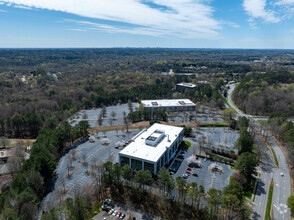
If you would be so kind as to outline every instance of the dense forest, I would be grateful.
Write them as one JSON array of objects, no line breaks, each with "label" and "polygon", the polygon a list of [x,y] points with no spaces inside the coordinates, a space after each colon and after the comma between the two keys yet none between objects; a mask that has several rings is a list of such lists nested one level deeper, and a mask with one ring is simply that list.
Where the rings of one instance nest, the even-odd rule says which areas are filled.
[{"label": "dense forest", "polygon": [[284,113],[288,116],[294,116],[294,72],[270,72],[264,73],[250,72],[246,74],[246,75],[236,87],[233,94],[233,98],[238,107],[242,109],[246,113],[254,115],[268,115],[274,112],[280,112]]},{"label": "dense forest", "polygon": [[[236,71],[243,73],[255,68],[250,65],[241,63],[231,64],[231,60],[239,60],[244,58],[244,51],[198,50],[156,49],[92,49],[54,50],[0,50],[0,136],[5,136],[19,138],[36,137],[40,129],[56,124],[67,118],[79,110],[85,108],[100,107],[104,105],[111,105],[119,103],[125,103],[129,100],[138,101],[142,99],[173,98],[187,97],[196,102],[212,102],[219,107],[223,107],[223,100],[220,91],[220,86],[226,80],[232,80]],[[189,82],[196,83],[197,88],[185,94],[177,93],[173,90],[178,82]],[[251,61],[262,56],[258,51],[246,51],[250,56],[246,60]],[[172,69],[177,73],[189,73],[193,75],[176,75],[172,76],[161,74]],[[280,55],[274,51],[269,53],[273,58]],[[207,81],[209,84],[197,84],[197,81]]]},{"label": "dense forest", "polygon": [[0,195],[0,210],[1,216],[5,219],[19,219],[21,220],[34,219],[38,209],[41,200],[46,192],[46,188],[51,179],[54,175],[54,171],[58,161],[63,152],[67,149],[68,145],[85,138],[88,134],[89,123],[85,121],[80,121],[74,128],[67,122],[62,122],[57,128],[45,128],[39,133],[38,137],[31,150],[29,159],[23,162],[23,166],[19,170],[15,170],[15,175],[8,191],[6,191]]},{"label": "dense forest", "polygon": [[[235,91],[234,100],[246,112],[263,115],[275,111],[284,111],[288,115],[293,114],[293,75],[289,72],[294,70],[294,53],[290,50],[217,50],[209,49],[205,50],[181,49],[129,49],[52,49],[36,50],[32,49],[24,50],[0,50],[0,136],[5,136],[19,138],[35,138],[40,130],[45,127],[52,127],[81,109],[125,103],[129,100],[136,102],[145,99],[168,98],[189,98],[195,102],[207,103],[222,108],[224,103],[221,93],[224,89],[224,84],[232,80],[242,81]],[[175,85],[180,82],[188,82],[197,84],[195,89],[181,93],[175,91]],[[171,69],[177,74],[173,75],[163,74]],[[190,75],[179,75],[186,72]]]}]

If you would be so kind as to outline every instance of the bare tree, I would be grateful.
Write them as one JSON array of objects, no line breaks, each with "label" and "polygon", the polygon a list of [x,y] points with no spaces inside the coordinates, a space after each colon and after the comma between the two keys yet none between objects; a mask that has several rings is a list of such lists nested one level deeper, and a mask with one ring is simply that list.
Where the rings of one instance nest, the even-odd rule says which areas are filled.
[{"label": "bare tree", "polygon": [[68,161],[67,159],[67,166],[66,164],[67,170],[67,177],[70,178],[71,174],[70,169],[71,171],[72,166],[70,158]]},{"label": "bare tree", "polygon": [[107,112],[105,105],[103,105],[102,108],[100,115],[101,114],[104,118]]},{"label": "bare tree", "polygon": [[18,172],[20,171],[22,164],[24,161],[25,153],[22,147],[17,147],[13,155],[12,156],[8,158],[7,163],[7,167],[10,173],[13,175]]},{"label": "bare tree", "polygon": [[19,172],[21,168],[23,161],[23,159],[15,155],[14,155],[10,157],[9,157],[7,161],[7,168],[10,174],[11,173],[13,175]]},{"label": "bare tree", "polygon": [[81,155],[83,162],[86,162],[87,155],[85,154],[87,153],[84,153]]},{"label": "bare tree", "polygon": [[62,194],[64,195],[66,192],[67,191],[64,177],[62,175],[60,178],[60,182],[62,186]]},{"label": "bare tree", "polygon": [[113,118],[109,118],[109,120],[108,121],[110,126],[114,125],[113,124]]},{"label": "bare tree", "polygon": [[112,111],[111,114],[112,119],[115,120],[116,112]]},{"label": "bare tree", "polygon": [[123,111],[123,119],[127,132],[128,132],[129,125],[129,121],[127,116],[125,111],[124,113]]},{"label": "bare tree", "polygon": [[83,120],[88,119],[88,116],[86,112],[84,112],[82,116],[82,119],[85,119]]},{"label": "bare tree", "polygon": [[91,170],[92,168],[92,174],[94,170],[94,169],[97,165],[97,159],[98,158],[94,157],[92,159]]},{"label": "bare tree", "polygon": [[131,100],[128,100],[128,104],[129,112],[132,113],[133,112],[133,108]]},{"label": "bare tree", "polygon": [[71,152],[71,156],[72,160],[75,160],[77,155],[75,154],[77,154],[77,150],[75,149],[74,148]]},{"label": "bare tree", "polygon": [[2,146],[4,148],[11,143],[10,142],[10,141],[7,137],[3,136],[1,137],[0,138],[0,146]]},{"label": "bare tree", "polygon": [[[97,120],[98,127],[99,126],[101,126],[103,122],[102,116],[100,115]],[[101,117],[100,118],[100,116],[101,116]]]}]

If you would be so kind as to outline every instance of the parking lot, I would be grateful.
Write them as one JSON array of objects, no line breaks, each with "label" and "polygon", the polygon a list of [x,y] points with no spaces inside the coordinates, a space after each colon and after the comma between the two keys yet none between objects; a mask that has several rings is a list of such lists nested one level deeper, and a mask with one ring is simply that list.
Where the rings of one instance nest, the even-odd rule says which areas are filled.
[{"label": "parking lot", "polygon": [[175,123],[182,123],[193,122],[196,120],[200,122],[223,122],[222,116],[220,112],[216,112],[209,114],[208,112],[199,114],[198,112],[197,115],[195,111],[190,111],[192,112],[188,112],[182,113],[183,112],[177,113],[179,112],[174,112],[168,113],[168,122]]},{"label": "parking lot", "polygon": [[[213,113],[209,113],[207,109],[206,112],[201,113],[197,113],[194,111],[188,112],[182,113],[184,112],[172,112],[168,113],[168,122],[173,123],[178,123],[195,122],[195,120],[202,122],[222,122],[223,120],[220,111],[214,111]],[[110,126],[110,119],[112,125],[124,125],[123,116],[123,112],[129,113],[128,104],[117,104],[119,105],[110,106],[106,107],[106,114],[102,121],[102,126]],[[73,126],[82,120],[87,120],[91,127],[98,127],[97,123],[98,117],[101,111],[101,108],[94,108],[96,109],[83,110],[78,112],[72,117],[68,120],[72,126]],[[138,103],[132,103],[133,109],[134,111],[138,109]],[[116,114],[113,121],[111,114],[113,111]]]},{"label": "parking lot", "polygon": [[[195,173],[198,175],[189,175],[187,181],[190,183],[195,181],[198,185],[203,185],[207,192],[212,187],[221,191],[225,186],[229,184],[230,177],[233,173],[233,169],[230,169],[230,165],[209,160],[204,161],[204,159],[199,157],[198,160],[200,160],[202,167],[192,168],[191,173]],[[187,159],[195,153],[200,153],[199,144],[199,139],[202,135],[208,138],[206,139],[210,139],[211,143],[210,145],[216,147],[222,144],[226,144],[228,150],[229,149],[236,150],[233,147],[234,143],[237,139],[239,137],[239,133],[235,131],[231,131],[227,133],[227,128],[214,128],[213,133],[211,128],[201,128],[199,132],[195,138],[188,138],[184,139],[191,143],[191,146],[187,152],[184,156],[184,159],[176,158],[175,161],[181,161],[181,164],[177,171],[173,176],[174,180],[179,176],[183,177],[183,174],[186,174],[186,169],[188,165]],[[208,167],[213,163],[223,168],[223,172],[213,171]],[[228,136],[224,137],[224,132]]]},{"label": "parking lot", "polygon": [[[104,145],[102,140],[105,138],[101,133],[99,139],[96,138],[94,144],[87,141],[83,143],[77,144],[67,153],[60,159],[56,169],[57,177],[54,181],[55,181],[52,191],[43,199],[42,203],[41,208],[46,211],[53,207],[56,207],[61,196],[59,191],[64,188],[66,189],[66,193],[63,198],[69,197],[74,197],[80,188],[84,186],[93,182],[92,176],[84,171],[91,170],[92,163],[98,164],[102,164],[109,160],[114,163],[118,163],[118,152],[122,149],[115,149],[116,142],[124,140],[128,140],[140,131],[138,130],[132,130],[127,133],[126,131],[124,136],[121,135],[117,136],[115,131],[107,132],[105,134],[106,138],[110,140],[108,145]],[[72,151],[76,151],[76,158],[72,162],[72,167],[70,170],[71,175],[72,176],[68,177],[68,170],[67,166],[68,162],[73,155]],[[84,161],[88,163],[86,167]]]},{"label": "parking lot", "polygon": [[[205,161],[204,160],[203,158],[198,158],[201,162],[203,167],[199,168],[192,168],[191,174],[196,172],[197,176],[190,175],[187,180],[190,183],[195,182],[199,185],[197,186],[203,185],[205,189],[206,193],[210,188],[216,188],[214,189],[222,190],[225,186],[229,184],[229,180],[231,175],[233,174],[233,170],[230,169],[230,166],[222,163],[215,163],[219,165],[223,168],[223,172],[218,172],[208,169],[211,164],[216,162],[214,162],[209,160]],[[188,163],[185,159],[187,158],[192,155],[192,153],[188,151],[185,155],[185,157],[182,161],[181,165],[177,171],[173,176],[174,180],[175,179],[179,176],[181,176],[186,173],[186,168],[188,167]]]},{"label": "parking lot", "polygon": [[[129,112],[128,104],[117,104],[119,105],[110,106],[106,107],[106,114],[104,118],[103,116],[102,125],[100,126],[110,126],[110,119],[114,119],[111,115],[112,112],[115,112],[115,115],[114,120],[111,120],[112,125],[122,125],[124,124],[123,119],[123,112],[126,112],[127,115]],[[70,124],[73,126],[82,120],[87,120],[89,123],[91,127],[98,127],[97,122],[99,115],[101,111],[101,108],[97,108],[95,109],[83,110],[76,113],[73,117],[69,119]],[[137,103],[132,103],[133,110],[135,111],[138,107]],[[86,119],[82,119],[84,115],[86,115]]]},{"label": "parking lot", "polygon": [[[134,217],[137,220],[159,220],[162,218],[157,217],[147,213],[141,211],[125,205],[116,203],[113,209],[123,213],[126,215],[123,219],[129,219],[133,220]],[[115,220],[122,219],[118,217],[111,214],[108,214],[109,210],[105,211],[101,211],[99,214],[92,218],[92,220]]]},{"label": "parking lot", "polygon": [[197,151],[194,153],[200,153],[196,150],[199,150],[199,143],[203,143],[201,144],[206,147],[212,148],[212,147],[225,150],[238,152],[237,151],[239,150],[234,148],[234,145],[237,139],[239,138],[240,134],[235,130],[229,129],[231,128],[221,127],[217,128],[213,127],[214,128],[201,128],[198,130],[193,129],[193,133],[196,133],[195,138],[188,140],[192,143],[192,150]]}]

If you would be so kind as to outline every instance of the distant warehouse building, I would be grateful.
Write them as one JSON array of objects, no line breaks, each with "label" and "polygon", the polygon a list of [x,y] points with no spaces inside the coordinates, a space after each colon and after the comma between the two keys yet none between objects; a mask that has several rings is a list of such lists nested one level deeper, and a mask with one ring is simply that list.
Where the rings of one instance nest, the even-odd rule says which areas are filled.
[{"label": "distant warehouse building", "polygon": [[196,87],[196,85],[189,83],[180,83],[176,84],[176,91],[179,92],[184,92],[186,90],[190,90]]},{"label": "distant warehouse building", "polygon": [[184,132],[183,128],[174,126],[159,124],[155,123],[150,128],[142,130],[142,131],[132,138],[132,142],[125,148],[119,152],[119,162],[121,166],[128,164],[134,171],[141,170],[148,170],[152,173],[156,175],[161,169],[163,167],[171,161],[175,156],[179,146],[183,139]]},{"label": "distant warehouse building", "polygon": [[179,109],[183,109],[187,111],[190,111],[195,109],[195,105],[191,100],[187,99],[164,99],[160,100],[143,100],[141,101],[142,105],[145,109],[151,109],[155,110],[160,109],[167,110],[176,111]]}]

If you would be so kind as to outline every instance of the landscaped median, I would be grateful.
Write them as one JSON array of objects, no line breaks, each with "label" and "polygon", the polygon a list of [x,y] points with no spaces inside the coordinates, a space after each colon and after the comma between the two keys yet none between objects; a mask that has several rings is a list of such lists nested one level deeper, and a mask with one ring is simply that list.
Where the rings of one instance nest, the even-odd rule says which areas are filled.
[{"label": "landscaped median", "polygon": [[257,133],[261,139],[265,142],[266,145],[270,150],[272,154],[274,161],[276,167],[279,167],[279,163],[276,155],[274,150],[270,144],[261,134],[256,131],[254,132]]},{"label": "landscaped median", "polygon": [[202,123],[201,122],[200,127],[228,127],[228,123],[226,122],[208,122],[206,123]]},{"label": "landscaped median", "polygon": [[269,187],[268,193],[267,202],[265,213],[265,220],[271,220],[271,216],[272,200],[274,188],[274,184],[273,181],[271,181]]},{"label": "landscaped median", "polygon": [[273,148],[270,146],[270,148],[272,152],[274,159],[275,164],[278,168],[279,167],[279,163],[278,162],[277,157]]},{"label": "landscaped median", "polygon": [[228,107],[231,107],[227,100],[227,98],[224,98],[224,100]]}]

